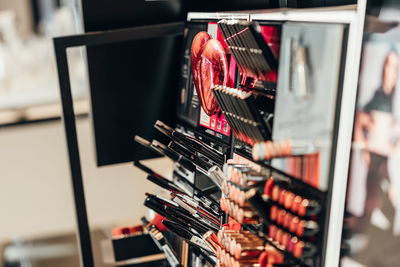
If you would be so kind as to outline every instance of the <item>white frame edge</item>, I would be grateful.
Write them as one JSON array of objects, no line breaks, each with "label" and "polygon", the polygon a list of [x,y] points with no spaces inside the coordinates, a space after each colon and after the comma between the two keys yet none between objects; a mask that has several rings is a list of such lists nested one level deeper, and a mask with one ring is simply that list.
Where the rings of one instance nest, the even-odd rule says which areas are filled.
[{"label": "white frame edge", "polygon": [[366,0],[358,0],[358,4],[356,14],[349,24],[348,42],[346,59],[340,115],[335,165],[333,180],[332,196],[329,222],[327,246],[324,266],[329,267],[335,267],[339,266],[339,262],[342,232],[343,222],[342,224],[344,214],[349,165],[356,101],[362,45],[364,26],[366,7]]}]

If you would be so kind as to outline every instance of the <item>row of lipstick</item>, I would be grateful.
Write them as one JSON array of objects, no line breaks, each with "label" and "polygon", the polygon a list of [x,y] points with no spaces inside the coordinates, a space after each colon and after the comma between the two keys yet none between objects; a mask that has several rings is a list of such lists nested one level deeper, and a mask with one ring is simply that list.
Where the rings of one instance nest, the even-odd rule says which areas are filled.
[{"label": "row of lipstick", "polygon": [[286,229],[290,232],[300,237],[307,237],[316,235],[319,231],[319,226],[315,221],[311,220],[303,220],[298,217],[293,215],[285,210],[278,207],[274,205],[270,209],[270,215],[269,217],[271,221],[282,227]]},{"label": "row of lipstick", "polygon": [[287,232],[283,231],[283,230],[278,228],[274,225],[270,225],[268,231],[268,235],[269,239],[273,242],[280,248],[290,253],[295,257],[299,259],[303,259],[311,257],[318,251],[315,245],[309,242],[305,242]]},{"label": "row of lipstick", "polygon": [[264,189],[264,195],[290,212],[302,217],[307,217],[315,215],[319,213],[321,209],[321,207],[318,201],[305,198],[292,192],[290,189],[284,189],[288,187],[288,185],[285,181],[278,181],[271,177],[266,181]]},{"label": "row of lipstick", "polygon": [[248,195],[249,197],[249,202],[246,201],[242,207],[229,198],[221,197],[220,203],[221,209],[241,224],[256,224],[260,222],[260,216],[268,224],[274,224],[300,237],[308,237],[316,235],[319,231],[319,226],[314,220],[304,220],[288,211],[270,203],[263,203],[263,198],[256,199],[254,195],[254,191],[250,190]]},{"label": "row of lipstick", "polygon": [[279,251],[268,245],[264,245],[264,241],[249,231],[227,230],[223,229],[218,232],[218,240],[221,247],[218,251],[217,256],[218,262],[217,266],[222,267],[228,267],[250,266],[254,267],[258,266],[262,267],[271,266],[274,264],[284,264],[284,256]]},{"label": "row of lipstick", "polygon": [[259,171],[254,168],[252,168],[248,165],[244,164],[225,164],[224,167],[224,173],[227,180],[232,182],[242,187],[249,187],[256,184],[260,182],[264,182],[265,180],[265,175],[264,175]]},{"label": "row of lipstick", "polygon": [[296,236],[294,236],[287,232],[279,228],[274,225],[270,225],[268,231],[268,236],[271,241],[277,246],[281,249],[286,251],[292,254],[295,258],[303,259],[311,257],[317,252],[317,248],[313,243],[309,242],[305,242],[301,240]]},{"label": "row of lipstick", "polygon": [[260,171],[256,171],[254,167],[243,165],[231,165],[229,166],[224,166],[225,174],[225,179],[222,186],[222,191],[223,195],[220,202],[221,209],[240,223],[245,224],[257,224],[262,220],[269,230],[268,236],[271,242],[283,250],[285,250],[300,259],[309,257],[315,253],[316,249],[315,245],[304,240],[314,240],[320,229],[318,223],[314,221],[315,217],[320,211],[320,205],[318,201],[309,199],[296,194],[290,189],[291,185],[290,180],[272,178],[266,179],[260,179],[263,175]]},{"label": "row of lipstick", "polygon": [[[267,210],[266,214],[269,222],[273,222],[278,225],[286,229],[300,237],[307,236],[312,236],[318,233],[319,229],[318,224],[312,220],[304,220],[295,214],[271,202],[264,203],[260,203],[259,206],[263,207]],[[253,210],[254,208],[248,201],[249,198],[254,201],[253,191],[250,191],[246,194],[238,188],[232,185],[230,185],[237,190],[230,190],[232,192],[239,190],[240,193],[235,195],[244,197],[234,198],[222,196],[220,202],[221,211],[222,210],[234,218],[240,223],[248,223],[253,222],[257,223],[258,214]],[[260,201],[264,201],[262,198]]]},{"label": "row of lipstick", "polygon": [[306,183],[311,185],[317,189],[319,186],[320,175],[319,166],[319,152],[321,145],[319,141],[315,142],[285,139],[287,140],[259,142],[253,145],[252,152],[253,161],[259,161],[275,159],[274,165],[285,171],[287,174],[300,179]]},{"label": "row of lipstick", "polygon": [[301,217],[307,217],[315,215],[319,213],[321,209],[321,207],[318,201],[305,198],[293,192],[290,188],[290,182],[287,180],[279,179],[271,177],[265,181],[264,175],[260,172],[253,169],[245,165],[240,165],[234,166],[230,165],[230,167],[224,167],[225,173],[225,180],[223,181],[221,189],[223,194],[228,198],[241,207],[245,206],[246,192],[249,188],[264,186],[263,197],[267,202],[274,203],[280,206],[288,211]]},{"label": "row of lipstick", "polygon": [[255,212],[253,208],[249,206],[247,202],[246,201],[246,206],[240,207],[231,200],[222,196],[220,200],[220,204],[221,210],[237,221],[242,224],[256,224],[260,222],[258,214]]},{"label": "row of lipstick", "polygon": [[249,144],[252,145],[256,142],[261,142],[269,138],[271,130],[267,126],[256,108],[252,94],[239,89],[216,85],[212,89],[215,98],[231,128],[233,133],[237,139]]},{"label": "row of lipstick", "polygon": [[319,144],[314,144],[316,143],[311,142],[296,140],[285,139],[280,141],[269,141],[257,143],[253,146],[252,152],[252,156],[255,161],[265,160],[269,160],[273,158],[284,157],[296,155],[303,155],[310,154],[314,153],[318,151]]},{"label": "row of lipstick", "polygon": [[311,154],[299,156],[294,156],[276,159],[274,161],[274,166],[275,166],[282,170],[287,174],[300,180],[310,185],[315,188],[320,188],[320,153]]},{"label": "row of lipstick", "polygon": [[[312,256],[317,252],[317,248],[313,243],[304,241],[303,238],[310,237],[317,233],[319,228],[316,222],[306,221],[300,221],[297,217],[293,218],[291,222],[287,222],[287,228],[291,228],[293,232],[296,232],[296,234],[291,233],[276,224],[271,223],[271,221],[268,214],[265,214],[265,211],[256,203],[251,202],[253,206],[260,216],[264,219],[264,223],[268,224],[268,236],[269,240],[282,250],[284,250],[291,254],[295,257],[303,260]],[[246,224],[247,222],[251,223],[250,218],[246,218],[246,220],[243,220],[243,224]],[[255,220],[253,223],[257,223],[259,221]],[[301,237],[295,235],[300,233]]]}]

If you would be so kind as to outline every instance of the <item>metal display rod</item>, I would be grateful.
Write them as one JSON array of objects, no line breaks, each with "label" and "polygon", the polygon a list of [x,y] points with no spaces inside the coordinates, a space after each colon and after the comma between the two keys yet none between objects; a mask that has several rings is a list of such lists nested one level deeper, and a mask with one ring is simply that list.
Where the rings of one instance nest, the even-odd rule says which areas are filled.
[{"label": "metal display rod", "polygon": [[76,127],[75,113],[74,113],[70,79],[68,67],[67,48],[76,47],[103,45],[136,40],[167,36],[183,35],[184,25],[183,21],[174,23],[170,23],[147,26],[136,27],[118,30],[107,31],[88,33],[63,37],[58,37],[53,39],[55,52],[63,112],[62,118],[64,123],[69,159],[76,215],[78,230],[78,243],[80,254],[81,266],[86,267],[94,267],[93,253],[92,250],[90,230],[87,215],[83,181]]}]

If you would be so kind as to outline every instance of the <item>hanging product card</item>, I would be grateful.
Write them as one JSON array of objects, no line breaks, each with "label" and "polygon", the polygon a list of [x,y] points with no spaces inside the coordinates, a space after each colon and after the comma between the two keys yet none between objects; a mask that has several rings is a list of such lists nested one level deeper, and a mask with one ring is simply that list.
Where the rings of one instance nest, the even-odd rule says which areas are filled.
[{"label": "hanging product card", "polygon": [[[210,135],[226,143],[230,142],[229,141],[230,133],[230,127],[224,116],[221,112],[217,112],[216,114],[210,115],[200,106],[199,125],[203,127],[203,131],[208,135]],[[216,23],[208,23],[207,32],[210,37],[218,41],[221,45],[225,51],[229,51],[227,46],[221,33]],[[228,64],[226,86],[233,86],[235,77],[235,72],[236,64],[234,60],[230,54],[225,54],[228,60]]]},{"label": "hanging product card", "polygon": [[334,126],[340,75],[340,69],[342,58],[343,41],[345,30],[344,25],[334,24],[288,23],[283,25],[280,62],[278,77],[278,84],[273,131],[273,140],[278,141],[289,139],[294,141],[309,142],[318,147],[317,154],[284,159],[273,159],[273,165],[285,171],[289,170],[292,174],[317,188],[325,191],[328,187],[328,175],[330,164],[331,144]]}]

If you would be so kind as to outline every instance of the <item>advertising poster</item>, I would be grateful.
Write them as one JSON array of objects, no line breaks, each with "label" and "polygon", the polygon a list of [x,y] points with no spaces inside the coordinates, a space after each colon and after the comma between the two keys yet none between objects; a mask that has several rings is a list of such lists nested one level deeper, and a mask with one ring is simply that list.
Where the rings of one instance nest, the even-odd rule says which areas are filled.
[{"label": "advertising poster", "polygon": [[[341,266],[348,267],[368,266],[379,267],[389,267],[400,266],[400,26],[391,26],[389,30],[379,33],[367,34],[363,46],[356,111],[346,204],[343,242],[349,252],[341,261]],[[400,21],[400,12],[394,8],[383,8],[380,13],[378,19],[381,24],[387,22]]]}]

